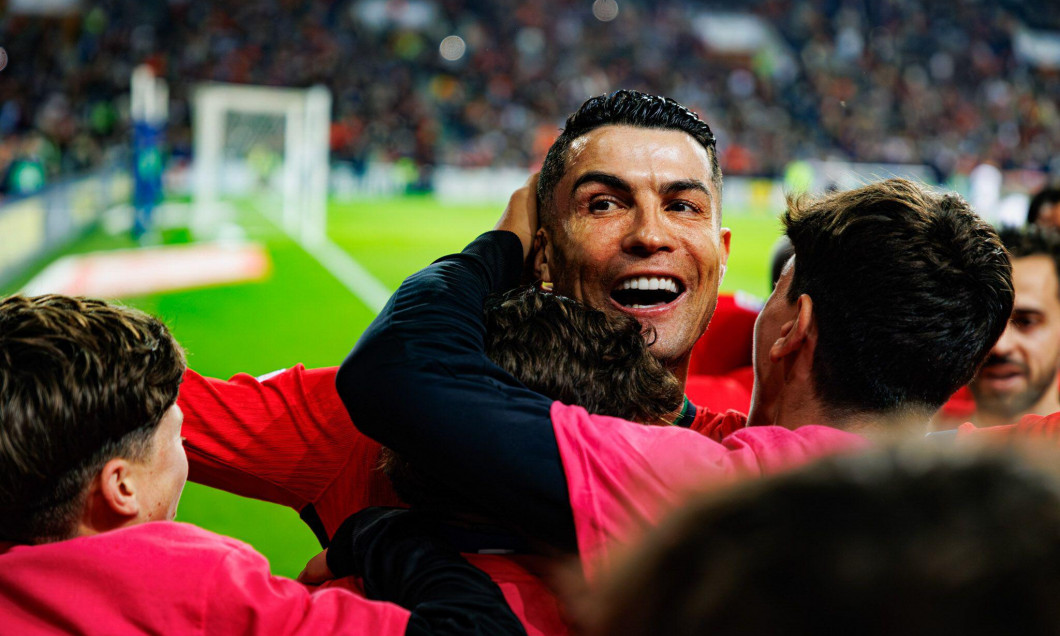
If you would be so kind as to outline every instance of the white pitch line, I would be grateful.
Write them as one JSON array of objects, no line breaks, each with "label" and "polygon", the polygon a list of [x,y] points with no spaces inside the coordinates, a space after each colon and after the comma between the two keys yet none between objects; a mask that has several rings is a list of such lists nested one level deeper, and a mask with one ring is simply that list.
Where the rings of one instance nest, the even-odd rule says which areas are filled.
[{"label": "white pitch line", "polygon": [[327,238],[317,241],[296,241],[304,250],[313,257],[353,294],[376,314],[380,312],[393,293],[345,251]]}]

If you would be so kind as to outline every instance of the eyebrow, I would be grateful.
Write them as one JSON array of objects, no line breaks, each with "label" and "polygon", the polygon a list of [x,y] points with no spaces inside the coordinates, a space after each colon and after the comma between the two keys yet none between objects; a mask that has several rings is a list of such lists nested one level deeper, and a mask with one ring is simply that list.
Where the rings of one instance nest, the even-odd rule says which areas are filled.
[{"label": "eyebrow", "polygon": [[571,189],[572,194],[578,190],[583,185],[587,183],[598,183],[608,187],[626,192],[631,192],[632,188],[626,181],[614,175],[598,171],[590,171],[578,178],[573,185]]},{"label": "eyebrow", "polygon": [[705,194],[712,199],[714,199],[709,189],[702,181],[694,179],[686,179],[670,182],[665,184],[662,190],[662,194],[669,195],[688,190],[699,191]]},{"label": "eyebrow", "polygon": [[[587,183],[596,183],[625,192],[632,192],[632,187],[624,179],[608,173],[597,171],[590,171],[578,178],[573,185],[571,191],[573,195],[581,186]],[[702,192],[713,200],[712,193],[704,182],[696,179],[684,179],[666,183],[660,192],[665,195],[670,195],[689,190]]]}]

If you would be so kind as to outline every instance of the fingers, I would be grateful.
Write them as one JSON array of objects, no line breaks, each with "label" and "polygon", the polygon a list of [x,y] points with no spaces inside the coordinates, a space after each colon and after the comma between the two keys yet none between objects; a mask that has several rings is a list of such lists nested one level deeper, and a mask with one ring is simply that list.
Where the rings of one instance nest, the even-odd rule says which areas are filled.
[{"label": "fingers", "polygon": [[528,178],[527,182],[513,193],[505,210],[494,229],[513,232],[518,236],[522,244],[524,258],[530,254],[538,227],[537,191],[538,172]]}]

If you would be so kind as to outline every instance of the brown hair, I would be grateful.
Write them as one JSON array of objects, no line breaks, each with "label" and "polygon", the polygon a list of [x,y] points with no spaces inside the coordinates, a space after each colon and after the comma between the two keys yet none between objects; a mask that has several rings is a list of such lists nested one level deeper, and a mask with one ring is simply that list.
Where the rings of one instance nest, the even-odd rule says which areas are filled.
[{"label": "brown hair", "polygon": [[911,411],[932,413],[973,376],[1004,329],[1012,310],[1013,292],[1009,259],[994,229],[972,212],[967,203],[956,194],[937,195],[908,180],[892,179],[817,199],[791,199],[783,220],[795,254],[793,277],[787,300],[794,303],[802,293],[811,296],[819,336],[813,362],[814,386],[823,403],[837,416],[846,413]]},{"label": "brown hair", "polygon": [[1048,257],[1052,260],[1058,281],[1060,279],[1060,233],[1055,228],[1030,225],[1021,228],[1007,227],[1000,230],[999,235],[1002,242],[1008,251],[1012,259],[1023,258],[1040,255]]},{"label": "brown hair", "polygon": [[83,506],[87,486],[108,459],[121,456],[139,460],[147,454],[153,434],[167,409],[174,404],[186,365],[183,352],[162,322],[142,312],[96,300],[48,295],[35,297],[13,296],[0,301],[0,539],[25,543],[38,543],[69,538]]},{"label": "brown hair", "polygon": [[[643,328],[635,318],[624,314],[609,315],[569,298],[526,285],[487,299],[485,306],[485,352],[494,362],[529,388],[554,400],[583,407],[591,413],[613,416],[644,423],[672,422],[682,405],[684,397],[679,381],[649,351],[650,341],[646,341]],[[391,479],[399,495],[410,504],[430,502],[433,507],[441,507],[434,481],[420,478],[410,466],[388,449],[384,449],[381,461],[383,470]],[[453,503],[453,496],[446,496],[447,503]],[[469,504],[465,501],[458,505],[464,508]]]},{"label": "brown hair", "polygon": [[836,633],[881,634],[1056,634],[1060,629],[1060,609],[1055,600],[1060,591],[1060,493],[1055,475],[1033,470],[1016,454],[970,456],[962,454],[938,455],[921,448],[885,451],[829,460],[782,476],[743,482],[733,489],[689,502],[651,533],[630,558],[608,576],[595,606],[594,634],[690,636],[694,634],[788,634],[794,636]]}]

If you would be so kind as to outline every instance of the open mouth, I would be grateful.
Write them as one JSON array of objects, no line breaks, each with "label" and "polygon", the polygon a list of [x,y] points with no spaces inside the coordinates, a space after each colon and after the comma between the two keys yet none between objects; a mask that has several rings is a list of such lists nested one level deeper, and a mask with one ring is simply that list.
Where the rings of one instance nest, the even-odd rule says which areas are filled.
[{"label": "open mouth", "polygon": [[660,277],[641,276],[626,279],[620,282],[611,292],[611,298],[617,303],[625,307],[634,309],[647,308],[664,305],[674,301],[685,291],[682,283],[676,279],[664,276]]}]

